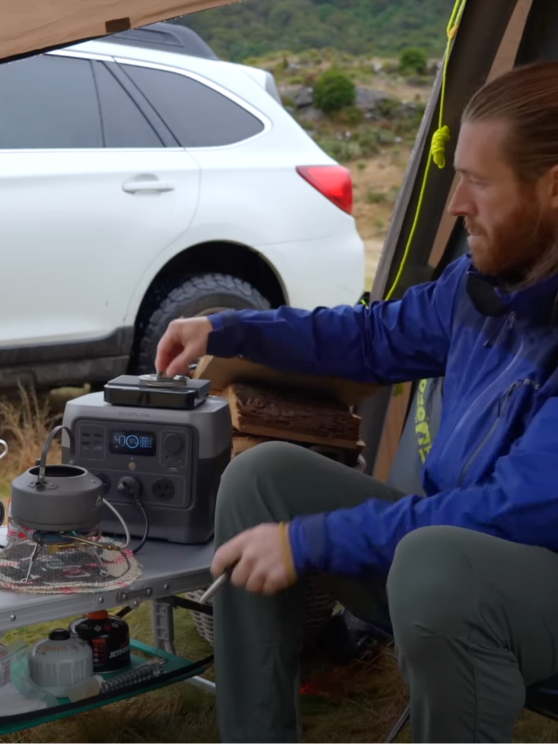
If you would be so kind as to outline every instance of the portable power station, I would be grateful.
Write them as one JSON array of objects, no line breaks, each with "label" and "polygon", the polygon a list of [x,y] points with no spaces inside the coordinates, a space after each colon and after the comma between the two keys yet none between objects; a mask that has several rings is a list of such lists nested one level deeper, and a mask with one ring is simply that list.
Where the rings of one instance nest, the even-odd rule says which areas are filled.
[{"label": "portable power station", "polygon": [[[63,462],[84,467],[104,483],[104,498],[115,506],[127,525],[131,535],[142,537],[148,527],[148,536],[185,544],[204,543],[213,536],[215,504],[220,478],[230,460],[232,431],[229,405],[224,398],[209,395],[209,382],[180,377],[170,379],[155,375],[132,376],[124,375],[106,384],[103,392],[89,394],[67,402],[62,423],[74,433],[75,453],[63,442]],[[106,505],[102,514],[101,529],[106,533],[122,534],[122,524]]]}]

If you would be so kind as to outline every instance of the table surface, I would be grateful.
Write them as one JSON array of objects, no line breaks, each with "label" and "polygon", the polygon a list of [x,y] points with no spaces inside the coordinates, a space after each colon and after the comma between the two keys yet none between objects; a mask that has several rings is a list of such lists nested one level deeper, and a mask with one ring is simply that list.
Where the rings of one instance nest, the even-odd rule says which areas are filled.
[{"label": "table surface", "polygon": [[[213,541],[202,545],[181,545],[159,540],[148,540],[136,558],[142,566],[142,576],[127,589],[120,589],[91,593],[62,595],[30,594],[0,589],[0,633],[19,627],[70,617],[102,609],[108,609],[121,605],[169,596],[206,587],[211,583],[210,566],[214,550]],[[126,598],[122,593],[130,593]]]}]

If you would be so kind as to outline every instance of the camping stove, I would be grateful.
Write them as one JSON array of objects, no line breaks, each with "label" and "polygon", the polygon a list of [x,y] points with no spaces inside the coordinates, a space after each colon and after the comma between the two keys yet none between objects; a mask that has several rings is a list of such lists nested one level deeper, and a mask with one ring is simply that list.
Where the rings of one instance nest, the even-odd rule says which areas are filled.
[{"label": "camping stove", "polygon": [[[63,462],[87,469],[103,483],[103,496],[122,516],[132,536],[143,536],[148,523],[150,537],[178,543],[204,543],[212,537],[216,496],[221,474],[230,460],[231,442],[231,420],[227,400],[209,395],[209,382],[184,377],[166,378],[157,375],[131,376],[125,375],[108,382],[103,392],[93,393],[67,402],[62,423],[70,429],[75,439],[75,453],[63,442]],[[104,533],[122,534],[122,525],[108,506],[103,506],[101,526]]]},{"label": "camping stove", "polygon": [[137,563],[125,551],[126,546],[117,541],[103,536],[99,528],[103,504],[103,483],[86,469],[74,464],[47,464],[46,460],[53,438],[63,430],[70,442],[70,453],[75,455],[75,439],[71,430],[57,425],[48,436],[41,455],[35,466],[13,480],[11,493],[10,518],[11,537],[0,557],[0,587],[18,590],[48,593],[54,591],[73,592],[99,589],[116,584],[120,586],[132,580],[138,573]]}]

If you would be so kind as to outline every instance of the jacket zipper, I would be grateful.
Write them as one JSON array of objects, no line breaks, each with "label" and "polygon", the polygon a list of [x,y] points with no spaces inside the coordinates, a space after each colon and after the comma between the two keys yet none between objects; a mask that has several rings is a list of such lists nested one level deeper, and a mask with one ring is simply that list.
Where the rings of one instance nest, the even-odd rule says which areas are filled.
[{"label": "jacket zipper", "polygon": [[505,338],[508,332],[512,329],[515,322],[516,315],[514,311],[509,312],[497,326],[493,332],[483,345],[486,348],[490,348],[499,340],[501,336]]},{"label": "jacket zipper", "polygon": [[[521,340],[519,349],[509,362],[505,369],[498,375],[496,379],[491,382],[487,388],[477,395],[477,396],[471,403],[466,411],[461,417],[453,426],[451,431],[446,435],[445,440],[436,456],[435,462],[436,464],[442,460],[451,440],[455,437],[462,425],[464,420],[467,419],[471,412],[476,406],[479,400],[485,396],[489,390],[498,385],[500,381],[512,367],[516,360],[519,353],[523,347],[523,340]],[[432,469],[432,457],[429,465]]]},{"label": "jacket zipper", "polygon": [[500,404],[497,417],[492,424],[489,430],[485,435],[468,460],[462,470],[458,479],[458,487],[462,487],[466,476],[470,470],[480,453],[495,431],[502,419],[505,409],[510,397],[517,387],[521,386],[530,385],[536,390],[540,389],[540,384],[530,379],[515,381],[506,391]]}]

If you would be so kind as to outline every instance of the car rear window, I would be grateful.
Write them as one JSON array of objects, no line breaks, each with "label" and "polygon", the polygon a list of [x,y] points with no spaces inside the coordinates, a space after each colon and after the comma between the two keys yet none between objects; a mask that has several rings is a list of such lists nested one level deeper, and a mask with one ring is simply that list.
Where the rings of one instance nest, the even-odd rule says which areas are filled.
[{"label": "car rear window", "polygon": [[128,64],[121,64],[124,70],[161,116],[174,136],[183,147],[207,147],[228,145],[239,142],[260,133],[265,127],[260,120],[241,106],[212,88],[185,75]]},{"label": "car rear window", "polygon": [[152,148],[165,146],[148,121],[135,103],[104,63],[100,62],[93,62],[102,116],[103,132],[105,146],[109,148]]},{"label": "car rear window", "polygon": [[42,55],[0,65],[0,149],[72,148],[96,148],[103,147],[100,113],[91,64],[88,60],[49,55]]}]

